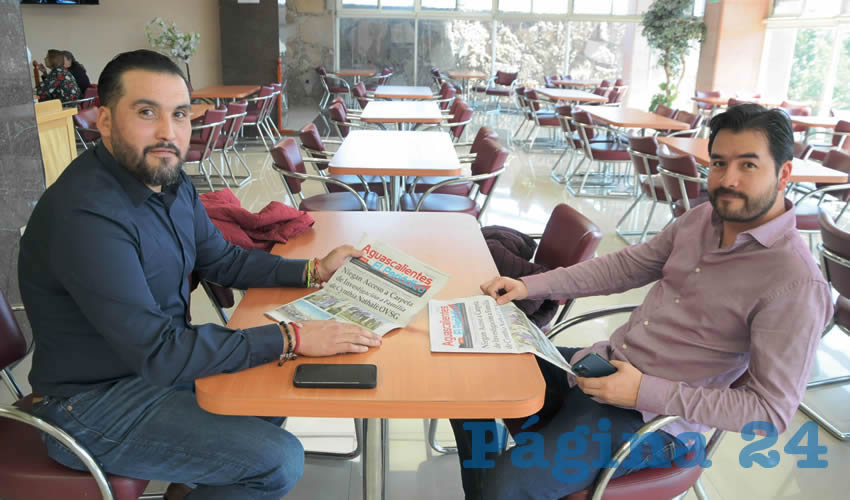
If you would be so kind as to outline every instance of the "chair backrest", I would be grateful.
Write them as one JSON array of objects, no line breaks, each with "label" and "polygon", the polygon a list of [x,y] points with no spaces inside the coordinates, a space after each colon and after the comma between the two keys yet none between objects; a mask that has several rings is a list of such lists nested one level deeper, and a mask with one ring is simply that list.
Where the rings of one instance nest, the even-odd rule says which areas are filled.
[{"label": "chair backrest", "polygon": [[[440,99],[450,99],[455,97],[457,93],[456,88],[452,85],[444,81],[441,87],[440,94]],[[440,103],[440,107],[444,110],[449,108],[449,106],[452,101],[447,100]]]},{"label": "chair backrest", "polygon": [[[304,174],[306,173],[306,168],[297,144],[293,137],[287,137],[275,144],[271,151],[271,155],[274,163],[277,168],[290,172]],[[301,186],[303,180],[288,176],[282,176],[292,194],[297,194],[301,192]]]},{"label": "chair backrest", "polygon": [[348,121],[347,115],[342,104],[338,103],[334,103],[328,110],[331,118],[335,123],[334,124],[343,138],[348,136],[350,128],[349,126],[345,125]]},{"label": "chair backrest", "polygon": [[655,136],[629,136],[629,153],[635,168],[636,172],[642,175],[654,175],[658,173],[657,168],[659,163],[658,150],[658,144]]},{"label": "chair backrest", "polygon": [[[720,97],[721,95],[720,91],[701,91],[697,90],[695,93],[695,97]],[[713,108],[711,104],[700,102],[696,102],[698,109],[703,110],[709,110]]]},{"label": "chair backrest", "polygon": [[603,235],[602,231],[590,220],[582,214],[568,205],[563,203],[556,206],[552,212],[543,233],[536,253],[534,257],[534,262],[552,269],[559,267],[568,267],[591,258],[598,247]]},{"label": "chair backrest", "polygon": [[480,151],[484,144],[484,139],[490,139],[497,142],[498,140],[498,134],[491,128],[487,126],[481,126],[475,136],[470,147],[469,154],[476,154]]},{"label": "chair backrest", "polygon": [[627,85],[628,85],[628,81],[622,78],[617,78],[613,85],[616,87],[621,87]]},{"label": "chair backrest", "polygon": [[229,148],[233,146],[237,140],[247,111],[247,102],[243,101],[241,102],[232,102],[227,104],[226,109],[226,122],[222,129],[222,133],[225,137],[225,141],[218,141],[223,143],[223,148]]},{"label": "chair backrest", "polygon": [[620,102],[621,96],[620,98],[621,94],[620,90],[615,87],[611,91],[608,96],[608,104],[612,104]]},{"label": "chair backrest", "polygon": [[0,370],[3,370],[24,358],[27,353],[27,342],[16,319],[4,292],[0,289]]},{"label": "chair backrest", "polygon": [[801,142],[794,142],[794,151],[793,156],[800,159],[806,159],[813,149],[811,145]]},{"label": "chair backrest", "polygon": [[822,254],[823,267],[825,276],[832,286],[845,298],[850,297],[850,233],[843,230],[835,224],[829,211],[824,208],[820,208],[818,218],[821,232],[823,249]]},{"label": "chair backrest", "polygon": [[599,86],[594,89],[592,93],[600,96],[607,97],[607,96],[610,91],[610,87],[605,87]]},{"label": "chair backrest", "polygon": [[606,88],[612,87],[614,85],[613,84],[612,80],[604,79],[599,85],[599,87]]},{"label": "chair backrest", "polygon": [[[214,144],[218,141],[219,134],[220,134],[223,127],[219,126],[217,127],[208,127],[200,129],[200,140],[205,144],[209,143]],[[225,117],[228,111],[224,109],[211,109],[206,111],[203,121],[203,125],[208,125],[221,122],[226,122]]]},{"label": "chair backrest", "polygon": [[[680,179],[665,175],[664,171],[659,171],[662,176],[662,181],[668,195],[668,200],[672,203],[683,199],[692,200],[698,197],[702,186],[696,182],[684,180],[680,183]],[[674,173],[696,178],[700,176],[696,163],[693,157],[689,155],[670,155],[659,153],[660,165],[664,170]],[[681,189],[684,184],[684,191]]]},{"label": "chair backrest", "polygon": [[326,151],[326,149],[319,133],[318,129],[315,124],[311,122],[304,126],[299,132],[299,138],[304,146],[312,150],[322,152]]},{"label": "chair backrest", "polygon": [[367,90],[364,82],[360,81],[356,85],[352,87],[352,93],[356,99],[361,109],[365,109],[365,108],[368,103],[367,94]]},{"label": "chair backrest", "polygon": [[653,113],[664,117],[673,119],[674,115],[675,115],[677,111],[663,104],[658,104],[656,108]]},{"label": "chair backrest", "polygon": [[[595,124],[590,114],[585,111],[577,111],[574,109],[572,114],[573,120],[578,126],[579,137],[582,138],[582,141],[586,147],[589,141],[595,137],[595,129],[591,126]],[[587,138],[587,141],[583,140]],[[588,126],[581,126],[586,125]]]},{"label": "chair backrest", "polygon": [[455,123],[458,124],[450,127],[450,132],[453,138],[457,139],[461,137],[467,124],[466,122],[471,119],[473,112],[472,108],[462,100],[458,98],[455,101],[456,105],[454,108],[452,121],[449,124]]},{"label": "chair backrest", "polygon": [[[688,129],[697,129],[702,122],[703,116],[699,114],[695,113],[691,113],[683,110],[677,110],[675,116],[675,120],[688,124]],[[692,134],[684,134],[681,136],[692,136],[696,133]]]},{"label": "chair backrest", "polygon": [[[570,104],[566,104],[564,105],[559,105],[555,107],[556,113],[565,118],[560,120],[562,129],[565,134],[569,135],[573,133],[573,129],[570,123],[573,115],[574,107]],[[567,140],[571,142],[571,138],[567,137]]]},{"label": "chair backrest", "polygon": [[327,71],[324,65],[321,65],[315,68],[315,69],[319,75],[323,76],[327,75]]},{"label": "chair backrest", "polygon": [[509,86],[516,80],[518,76],[518,72],[511,72],[497,71],[494,83],[498,85]]},{"label": "chair backrest", "polygon": [[754,102],[752,100],[738,99],[733,97],[728,100],[727,106],[730,107],[736,106],[742,104],[749,104]]},{"label": "chair backrest", "polygon": [[87,88],[83,94],[83,98],[86,99],[93,97],[95,98],[92,102],[92,107],[96,108],[100,106],[98,94],[98,90],[96,85]]},{"label": "chair backrest", "polygon": [[95,108],[88,108],[78,112],[77,114],[73,115],[73,121],[75,125],[80,128],[92,129],[96,129],[96,123],[98,110]]},{"label": "chair backrest", "polygon": [[[822,162],[823,166],[848,173],[848,180],[844,182],[850,182],[850,152],[840,149],[830,149],[827,153]],[[831,195],[846,201],[850,199],[850,190],[836,190],[830,192]],[[822,188],[831,184],[816,183],[816,188]]]},{"label": "chair backrest", "polygon": [[843,135],[838,135],[844,133],[850,134],[850,122],[843,120],[839,120],[834,130],[839,133],[839,134],[833,135],[832,142],[833,147],[840,147],[846,150],[850,150],[850,137]]},{"label": "chair backrest", "polygon": [[[471,171],[472,175],[480,175],[495,172],[503,167],[509,153],[507,149],[502,147],[497,141],[489,138],[484,138],[480,148],[477,152],[476,157],[471,166]],[[496,177],[476,181],[479,187],[479,192],[488,195],[496,181]]]},{"label": "chair backrest", "polygon": [[558,75],[545,75],[544,78],[544,86],[547,88],[553,88],[558,87],[551,81],[559,79]]},{"label": "chair backrest", "polygon": [[535,89],[527,89],[525,92],[526,103],[530,110],[535,112],[540,110],[539,97]]}]

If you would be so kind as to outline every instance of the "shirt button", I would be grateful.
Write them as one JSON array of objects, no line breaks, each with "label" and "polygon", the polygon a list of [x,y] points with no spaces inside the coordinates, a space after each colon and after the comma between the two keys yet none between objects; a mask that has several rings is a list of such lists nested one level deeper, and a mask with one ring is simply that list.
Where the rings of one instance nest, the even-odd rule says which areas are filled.
[{"label": "shirt button", "polygon": [[696,273],[700,273],[701,272],[701,268],[700,267],[696,267],[695,270]]},{"label": "shirt button", "polygon": [[68,411],[72,411],[73,408],[70,404],[67,408]]},{"label": "shirt button", "polygon": [[625,351],[628,347],[627,344],[622,344],[622,347]]},{"label": "shirt button", "polygon": [[648,326],[649,322],[648,320],[645,320],[643,323],[644,326]]},{"label": "shirt button", "polygon": [[680,303],[680,299],[679,298],[675,298],[674,301],[674,303],[678,304]]}]

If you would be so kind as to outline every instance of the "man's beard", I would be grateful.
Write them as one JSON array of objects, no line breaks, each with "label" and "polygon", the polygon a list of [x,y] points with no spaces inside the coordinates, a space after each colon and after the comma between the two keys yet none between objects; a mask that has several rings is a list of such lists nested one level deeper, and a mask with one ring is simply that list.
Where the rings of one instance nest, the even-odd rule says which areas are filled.
[{"label": "man's beard", "polygon": [[[774,187],[754,200],[742,193],[723,187],[718,187],[709,193],[709,198],[716,214],[723,220],[730,222],[746,223],[754,221],[760,218],[768,212],[773,206],[778,195],[777,182]],[[730,210],[726,204],[717,201],[717,197],[724,194],[730,194],[743,200],[744,204],[741,209],[734,211]]]},{"label": "man's beard", "polygon": [[[165,186],[177,182],[180,177],[180,173],[184,160],[184,156],[175,144],[167,142],[163,142],[148,146],[143,149],[141,155],[137,154],[135,150],[122,141],[117,131],[112,130],[112,142],[113,154],[117,161],[125,167],[130,173],[147,186]],[[151,160],[157,164],[153,165],[146,161],[147,153],[155,149],[169,149],[175,152],[174,164],[169,165],[169,158],[155,158]]]}]

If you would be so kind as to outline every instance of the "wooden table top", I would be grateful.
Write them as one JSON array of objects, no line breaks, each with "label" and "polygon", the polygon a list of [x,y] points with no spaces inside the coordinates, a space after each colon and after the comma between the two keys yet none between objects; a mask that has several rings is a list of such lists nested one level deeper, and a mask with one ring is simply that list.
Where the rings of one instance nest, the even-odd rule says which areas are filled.
[{"label": "wooden table top", "polygon": [[601,82],[601,80],[566,80],[555,79],[551,80],[553,84],[563,86],[589,87],[597,87]]},{"label": "wooden table top", "polygon": [[632,108],[620,107],[594,106],[582,106],[581,109],[589,113],[595,120],[615,126],[626,128],[644,128],[660,130],[688,130],[689,124],[661,116],[650,112]]},{"label": "wooden table top", "polygon": [[597,102],[604,103],[608,102],[608,98],[584,91],[572,89],[537,88],[536,91],[554,100],[558,100],[584,102]]},{"label": "wooden table top", "polygon": [[447,74],[450,78],[457,79],[484,79],[489,78],[487,74],[480,71],[472,70],[455,70],[451,71],[448,71]]},{"label": "wooden table top", "polygon": [[822,128],[835,129],[837,124],[840,119],[836,117],[812,116],[803,116],[794,115],[790,116],[793,125],[800,125],[811,128]]},{"label": "wooden table top", "polygon": [[214,98],[237,99],[244,98],[260,91],[260,85],[219,85],[195,90],[191,92],[192,98],[199,98],[210,99]]},{"label": "wooden table top", "polygon": [[[200,379],[195,384],[197,401],[201,407],[214,413],[239,415],[380,418],[483,418],[528,416],[543,406],[545,384],[534,357],[529,354],[484,354],[430,353],[427,306],[406,327],[383,336],[383,345],[368,352],[320,358],[301,357],[280,367],[274,362],[231,374],[221,374]],[[271,253],[291,258],[307,258],[324,255],[340,244],[356,244],[364,232],[452,276],[434,299],[450,299],[480,294],[479,284],[499,274],[475,219],[465,214],[377,212],[312,212],[315,226],[284,244],[277,244]],[[295,388],[292,383],[295,367],[302,363],[368,363],[377,365],[378,381],[375,389],[315,389]],[[227,325],[234,329],[273,323],[264,312],[303,296],[313,290],[292,288],[249,289]]]},{"label": "wooden table top", "polygon": [[442,131],[394,131],[372,130],[352,130],[329,161],[329,170],[330,174],[349,175],[415,176],[455,176],[461,174],[461,166],[449,134]]},{"label": "wooden table top", "polygon": [[379,85],[374,92],[376,98],[401,99],[434,99],[433,92],[430,87],[424,86],[408,86],[386,85]]},{"label": "wooden table top", "polygon": [[420,101],[374,101],[368,102],[361,115],[361,121],[369,123],[410,123],[439,124],[444,120],[439,107],[435,102],[418,100]]},{"label": "wooden table top", "polygon": [[377,72],[375,68],[344,68],[334,73],[340,76],[356,76],[360,77],[367,76],[374,76]]},{"label": "wooden table top", "polygon": [[197,118],[205,114],[207,110],[211,109],[215,109],[215,105],[211,104],[191,104],[191,115],[193,118]]},{"label": "wooden table top", "polygon": [[[826,167],[816,162],[794,158],[792,162],[792,171],[790,181],[795,182],[843,183],[848,182],[848,174],[837,170]],[[671,151],[680,154],[685,154],[693,156],[695,161],[699,164],[706,167],[710,166],[710,156],[708,150],[708,139],[700,138],[658,137],[659,144],[666,144]]]}]

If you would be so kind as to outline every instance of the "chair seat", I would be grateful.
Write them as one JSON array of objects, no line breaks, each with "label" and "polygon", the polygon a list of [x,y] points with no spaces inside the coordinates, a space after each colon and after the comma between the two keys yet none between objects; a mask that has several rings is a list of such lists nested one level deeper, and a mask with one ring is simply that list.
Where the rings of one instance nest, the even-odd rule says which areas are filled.
[{"label": "chair seat", "polygon": [[[336,193],[323,194],[312,196],[303,200],[299,205],[299,209],[305,211],[361,211],[362,208],[359,202],[351,193],[345,192],[334,192]],[[375,193],[360,193],[367,205],[368,210],[373,211],[377,211],[379,196]]]},{"label": "chair seat", "polygon": [[[0,456],[0,497],[5,498],[47,499],[51,498],[78,499],[101,498],[96,482],[89,473],[70,469],[49,458],[46,448],[41,439],[40,432],[34,427],[2,417],[0,421],[0,440],[3,444],[3,452]],[[113,475],[107,475],[115,496],[116,500],[136,500],[141,496],[148,484],[147,480],[137,479]],[[30,395],[17,402],[16,406],[26,410],[30,409],[32,404]]]},{"label": "chair seat", "polygon": [[514,90],[509,87],[491,87],[486,89],[485,93],[487,95],[506,96],[510,96],[514,94]]},{"label": "chair seat", "polygon": [[624,144],[613,142],[595,142],[591,141],[591,150],[593,157],[593,159],[603,161],[630,161],[631,158],[626,145]]},{"label": "chair seat", "polygon": [[[355,175],[331,175],[332,178],[352,187],[358,192],[362,191],[362,183],[359,177]],[[379,196],[384,196],[384,191],[383,184],[379,176],[363,176],[371,192],[375,193]],[[332,183],[327,183],[326,185],[329,191],[333,193],[338,192],[349,192],[344,188]]]},{"label": "chair seat", "polygon": [[329,91],[332,93],[347,93],[350,91],[345,87],[329,87]]},{"label": "chair seat", "polygon": [[795,207],[796,221],[796,227],[798,230],[811,231],[818,231],[820,228],[818,220],[818,206],[816,202],[812,202],[810,203],[804,203],[801,205]]},{"label": "chair seat", "polygon": [[190,143],[190,147],[185,160],[187,162],[197,162],[201,160],[204,152],[205,143],[201,144],[196,144]]},{"label": "chair seat", "polygon": [[249,111],[246,115],[243,120],[243,125],[252,125],[257,123],[258,119],[258,112],[256,111],[252,111],[254,112]]},{"label": "chair seat", "polygon": [[835,310],[834,317],[836,324],[846,329],[850,329],[850,300],[844,297],[839,295],[838,299],[836,302],[834,310]]},{"label": "chair seat", "polygon": [[538,114],[538,121],[541,126],[560,127],[561,123],[557,116],[543,116],[540,114]]},{"label": "chair seat", "polygon": [[[435,193],[456,195],[465,197],[469,195],[474,185],[472,181],[468,181],[466,182],[446,185],[436,190]],[[437,183],[454,178],[452,177],[427,176],[428,177],[422,177],[416,185],[415,190],[416,193],[423,193]]]},{"label": "chair seat", "polygon": [[[419,210],[423,212],[451,212],[466,213],[471,215],[477,217],[480,211],[475,201],[466,196],[460,196],[448,194],[431,194],[425,198],[423,205]],[[401,210],[411,212],[416,210],[416,206],[423,195],[417,193],[415,194],[405,194],[401,197],[399,206]]]},{"label": "chair seat", "polygon": [[[698,197],[690,200],[690,207],[693,208],[701,204],[709,201],[708,194],[707,192],[701,192]],[[683,215],[686,211],[685,205],[683,200],[678,200],[673,203],[673,211],[676,217]]]},{"label": "chair seat", "polygon": [[813,149],[810,154],[808,159],[813,160],[819,162],[823,162],[825,159],[828,152],[829,151],[817,149]]},{"label": "chair seat", "polygon": [[[698,466],[683,468],[678,467],[673,464],[670,468],[646,468],[611,480],[604,492],[604,500],[654,500],[672,498],[688,490],[697,480],[702,472],[702,468]],[[588,500],[592,497],[590,490],[583,490],[566,496],[563,500]]]},{"label": "chair seat", "polygon": [[480,85],[476,85],[471,88],[472,91],[476,92],[483,93],[487,91],[487,87]]},{"label": "chair seat", "polygon": [[655,198],[662,201],[666,199],[666,194],[660,174],[652,175],[652,183],[649,182],[649,178],[645,176],[642,176],[640,184],[642,191],[648,196],[652,197],[652,187],[654,184],[655,190]]}]

